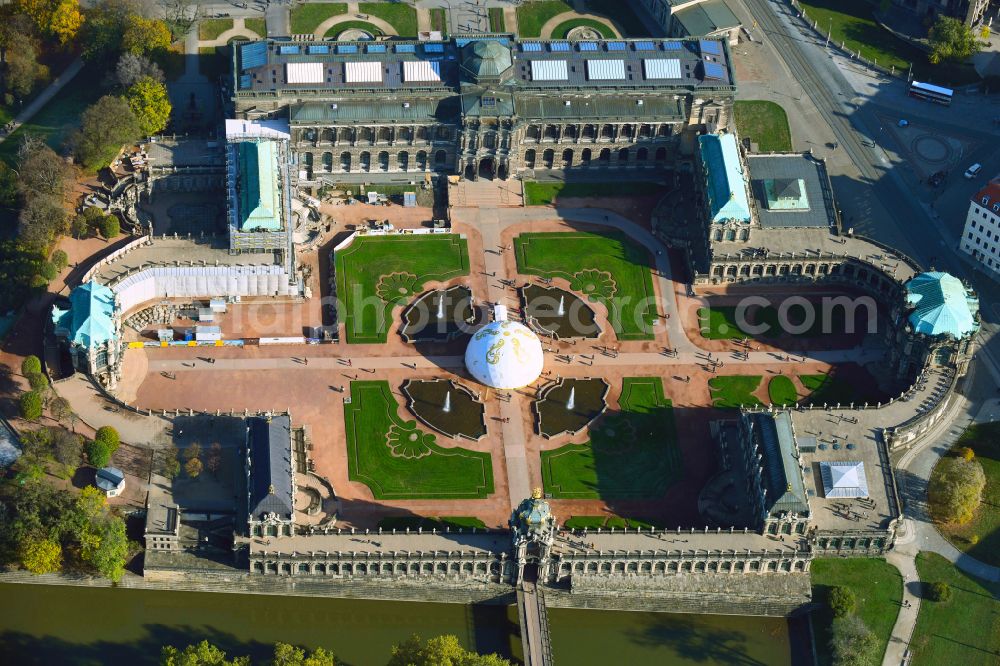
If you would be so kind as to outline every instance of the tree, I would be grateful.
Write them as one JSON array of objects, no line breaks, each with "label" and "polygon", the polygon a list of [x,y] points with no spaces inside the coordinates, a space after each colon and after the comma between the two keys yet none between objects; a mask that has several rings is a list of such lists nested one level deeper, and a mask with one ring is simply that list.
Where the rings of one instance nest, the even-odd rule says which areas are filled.
[{"label": "tree", "polygon": [[958,19],[943,15],[939,15],[935,23],[931,28],[928,35],[931,51],[929,58],[931,63],[936,64],[944,60],[949,61],[964,61],[981,50],[981,45],[971,28]]},{"label": "tree", "polygon": [[106,497],[101,490],[93,486],[86,486],[80,493],[76,499],[75,505],[83,519],[88,522],[91,522],[103,515],[106,507]]},{"label": "tree", "polygon": [[60,44],[66,44],[75,38],[84,21],[84,17],[80,10],[78,0],[59,0],[53,10],[48,27],[48,32],[59,40]]},{"label": "tree", "polygon": [[128,554],[128,543],[124,521],[117,517],[108,517],[97,521],[93,527],[92,538],[83,541],[82,556],[84,560],[90,564],[103,576],[114,582],[118,582],[122,578]]},{"label": "tree", "polygon": [[57,396],[50,401],[49,408],[53,418],[54,418],[58,421],[63,421],[68,419],[74,414],[71,406],[68,400],[60,396]]},{"label": "tree", "polygon": [[99,223],[99,228],[101,236],[109,240],[120,235],[120,223],[117,217],[113,215],[105,215]]},{"label": "tree", "polygon": [[48,68],[38,62],[36,50],[30,39],[14,48],[6,51],[6,70],[4,74],[4,80],[5,88],[19,99],[23,99],[31,93],[37,82],[48,77]]},{"label": "tree", "polygon": [[21,240],[30,247],[39,250],[44,250],[51,244],[57,234],[64,230],[66,217],[65,211],[59,203],[43,194],[28,196],[18,216],[18,233]]},{"label": "tree", "polygon": [[321,647],[310,653],[296,646],[279,642],[275,644],[271,666],[335,666],[336,662],[334,654]]},{"label": "tree", "polygon": [[20,554],[21,564],[25,569],[34,574],[54,573],[60,571],[62,562],[62,548],[57,540],[50,538],[30,538],[21,543],[21,550]]},{"label": "tree", "polygon": [[165,129],[169,121],[172,108],[167,93],[166,86],[162,83],[148,77],[143,77],[128,89],[125,96],[131,109],[137,119],[143,135],[148,136],[156,134]]},{"label": "tree", "polygon": [[36,421],[41,417],[43,405],[41,396],[36,392],[32,391],[21,394],[19,401],[20,417],[29,421]]},{"label": "tree", "polygon": [[133,0],[99,0],[87,11],[87,19],[83,26],[81,40],[84,58],[90,61],[106,60],[118,53],[129,16],[138,12],[137,3]]},{"label": "tree", "polygon": [[851,614],[856,610],[857,600],[852,589],[841,586],[836,586],[831,590],[828,600],[828,604],[833,612],[835,617],[843,617]]},{"label": "tree", "polygon": [[17,157],[19,189],[26,198],[36,194],[46,195],[61,203],[71,174],[65,162],[47,145],[39,137],[32,135],[25,135],[18,149]]},{"label": "tree", "polygon": [[90,226],[88,220],[82,215],[78,215],[71,221],[70,232],[74,239],[84,239],[90,235]]},{"label": "tree", "polygon": [[928,596],[932,601],[944,603],[948,602],[952,596],[952,591],[949,585],[943,582],[934,582],[929,584],[928,589]]},{"label": "tree", "polygon": [[54,458],[65,467],[70,476],[74,473],[79,466],[81,461],[81,454],[82,438],[81,436],[61,428],[52,428],[52,449]]},{"label": "tree", "polygon": [[976,460],[966,460],[960,457],[948,457],[941,460],[932,472],[929,484],[928,494],[931,511],[938,520],[962,524],[969,523],[980,503],[986,480],[982,465]]},{"label": "tree", "polygon": [[834,619],[831,634],[830,647],[833,657],[834,666],[874,666],[878,661],[880,644],[878,638],[868,628],[860,618],[854,615]]},{"label": "tree", "polygon": [[201,460],[198,458],[191,458],[186,463],[184,467],[186,474],[193,479],[197,478],[201,473],[203,466]]},{"label": "tree", "polygon": [[35,374],[40,374],[42,370],[41,362],[38,356],[30,355],[23,359],[21,366],[21,372],[23,376],[29,376]]},{"label": "tree", "polygon": [[118,431],[114,428],[110,426],[102,426],[95,432],[95,440],[103,442],[107,445],[112,454],[120,447],[120,437]]},{"label": "tree", "polygon": [[163,21],[155,19],[147,19],[137,14],[130,14],[127,19],[121,45],[124,52],[138,55],[161,54],[169,49],[172,40],[169,27]]},{"label": "tree", "polygon": [[113,96],[104,96],[84,111],[80,128],[74,136],[73,144],[76,157],[85,168],[94,171],[109,164],[125,144],[135,141],[142,133],[138,120],[126,100]]},{"label": "tree", "polygon": [[130,88],[142,78],[149,78],[161,83],[165,80],[163,72],[155,63],[143,56],[130,53],[123,53],[116,66],[115,74],[117,83],[124,89]]},{"label": "tree", "polygon": [[158,3],[163,9],[166,23],[175,39],[185,35],[190,31],[199,17],[199,6],[192,0],[159,0]]},{"label": "tree", "polygon": [[966,461],[972,461],[975,457],[975,453],[973,449],[969,447],[961,447],[957,453],[962,459]]},{"label": "tree", "polygon": [[204,640],[196,645],[189,645],[181,651],[171,645],[162,647],[160,662],[161,666],[251,666],[249,657],[236,657],[231,660],[226,660],[226,653],[206,640]]},{"label": "tree", "polygon": [[47,378],[44,374],[37,373],[29,375],[28,376],[29,383],[33,392],[43,396],[50,386]]},{"label": "tree", "polygon": [[162,460],[161,471],[162,475],[169,479],[173,479],[179,474],[181,466],[178,455],[179,451],[175,448],[170,448],[162,453]]},{"label": "tree", "polygon": [[87,443],[86,450],[88,459],[91,465],[100,468],[106,467],[110,463],[111,453],[107,444],[102,441],[92,440]]},{"label": "tree", "polygon": [[210,448],[206,463],[207,469],[214,475],[216,475],[221,466],[222,458],[222,448],[220,443],[216,442]]},{"label": "tree", "polygon": [[52,264],[56,269],[56,270],[61,272],[68,264],[68,256],[66,252],[60,249],[56,249],[52,254],[50,260]]},{"label": "tree", "polygon": [[423,643],[418,635],[414,635],[405,642],[393,646],[388,666],[435,666],[449,664],[460,666],[510,666],[510,662],[494,654],[482,655],[466,650],[460,645],[455,635],[444,635],[432,638]]},{"label": "tree", "polygon": [[184,451],[184,458],[188,461],[195,458],[199,458],[201,454],[201,446],[197,443],[191,443]]},{"label": "tree", "polygon": [[18,201],[18,174],[4,162],[0,162],[0,208],[12,208],[16,206]]}]

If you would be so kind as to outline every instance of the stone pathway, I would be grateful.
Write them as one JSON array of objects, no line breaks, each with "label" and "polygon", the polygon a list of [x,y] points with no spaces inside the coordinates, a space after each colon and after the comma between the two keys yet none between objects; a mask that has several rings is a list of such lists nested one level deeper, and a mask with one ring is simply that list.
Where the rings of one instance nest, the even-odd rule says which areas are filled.
[{"label": "stone pathway", "polygon": [[575,19],[586,19],[598,21],[604,24],[618,37],[622,36],[622,31],[611,17],[590,13],[582,13],[575,11],[568,11],[559,14],[549,19],[542,27],[540,33],[540,38],[545,39],[563,39],[565,35],[552,35],[553,31],[561,24],[567,21]]},{"label": "stone pathway", "polygon": [[[253,40],[267,36],[261,35],[245,27],[246,18],[233,18],[234,27],[220,34],[215,40],[197,40],[197,44],[198,48],[219,47],[226,46],[230,40],[238,37],[242,37]],[[197,25],[191,30],[197,36]]]},{"label": "stone pathway", "polygon": [[78,74],[84,66],[81,58],[77,58],[61,73],[34,99],[13,119],[13,125],[8,133],[0,135],[0,144],[8,137],[36,114]]},{"label": "stone pathway", "polygon": [[[386,35],[391,36],[398,36],[396,29],[388,22],[378,17],[368,14],[361,14],[358,7],[358,3],[348,3],[348,13],[333,16],[325,20],[318,26],[314,32],[315,37],[320,40],[324,39],[328,31],[336,25],[342,23],[358,21],[369,23],[378,28]],[[360,17],[365,15],[365,19]]]}]

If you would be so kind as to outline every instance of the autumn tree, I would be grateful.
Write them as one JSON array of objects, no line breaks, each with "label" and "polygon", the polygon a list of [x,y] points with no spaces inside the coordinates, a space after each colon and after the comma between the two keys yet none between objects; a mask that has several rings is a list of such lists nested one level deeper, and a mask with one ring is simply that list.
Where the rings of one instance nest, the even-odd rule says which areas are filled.
[{"label": "autumn tree", "polygon": [[336,660],[333,653],[320,647],[310,652],[296,646],[279,642],[275,644],[271,666],[336,666]]},{"label": "autumn tree", "polygon": [[30,537],[22,543],[20,556],[21,564],[25,569],[34,574],[54,573],[61,570],[62,560],[62,549],[58,540],[47,537],[43,538]]},{"label": "autumn tree", "polygon": [[199,18],[200,13],[199,7],[194,0],[157,0],[164,13],[165,21],[175,39],[185,35],[190,31]]},{"label": "autumn tree", "polygon": [[56,201],[43,195],[30,197],[26,199],[18,215],[18,234],[21,240],[28,246],[38,251],[44,250],[52,243],[56,236],[66,230],[66,216],[65,209]]},{"label": "autumn tree", "polygon": [[495,654],[480,655],[461,646],[456,635],[446,635],[430,638],[424,643],[418,635],[414,635],[406,641],[393,647],[387,666],[435,666],[443,664],[460,664],[464,666],[510,666],[511,662]]},{"label": "autumn tree", "polygon": [[61,428],[53,428],[51,440],[53,456],[65,469],[68,476],[72,476],[81,463],[82,441],[81,436]]},{"label": "autumn tree", "polygon": [[68,182],[71,176],[70,171],[65,163],[40,137],[28,134],[24,136],[18,148],[16,161],[17,166],[19,189],[23,197],[43,196],[61,203],[68,186]]},{"label": "autumn tree", "polygon": [[98,0],[88,9],[86,19],[81,32],[81,44],[84,58],[90,61],[114,61],[120,51],[121,43],[131,15],[138,13],[138,6],[136,0]]},{"label": "autumn tree", "polygon": [[937,20],[930,30],[928,37],[931,48],[929,59],[931,63],[935,64],[945,61],[962,62],[980,51],[982,47],[971,28],[959,20],[942,14],[938,16]]},{"label": "autumn tree", "polygon": [[145,56],[128,53],[123,53],[119,59],[115,69],[115,81],[124,89],[128,89],[137,83],[140,79],[149,78],[161,84],[164,80],[164,74],[158,65]]},{"label": "autumn tree", "polygon": [[120,447],[120,436],[117,430],[111,426],[103,426],[98,428],[95,434],[95,440],[100,441],[106,444],[112,454]]},{"label": "autumn tree", "polygon": [[47,67],[38,62],[36,49],[32,40],[27,39],[15,48],[6,49],[6,66],[3,71],[4,88],[17,99],[22,99],[28,96],[39,82],[48,79],[49,71]]},{"label": "autumn tree", "polygon": [[109,516],[102,520],[97,521],[93,528],[89,539],[83,541],[82,556],[83,560],[93,566],[99,574],[114,582],[118,582],[123,576],[128,553],[128,543],[124,521],[120,518]]},{"label": "autumn tree", "polygon": [[193,479],[197,478],[201,473],[203,465],[200,459],[196,457],[188,459],[184,467],[187,476]]},{"label": "autumn tree", "polygon": [[156,19],[147,19],[138,14],[130,14],[126,19],[121,45],[123,52],[138,55],[162,54],[169,49],[172,40],[170,29],[163,21]]},{"label": "autumn tree", "polygon": [[66,44],[75,38],[84,21],[78,0],[17,0],[16,5],[19,11],[30,18],[40,34],[55,38],[62,44]]},{"label": "autumn tree", "polygon": [[83,113],[81,126],[73,138],[74,151],[77,158],[86,169],[94,171],[107,165],[114,159],[124,144],[132,142],[139,138],[142,132],[139,122],[127,101],[119,97],[107,95],[101,98]]},{"label": "autumn tree", "polygon": [[928,490],[929,503],[932,513],[938,520],[962,524],[969,523],[980,503],[986,480],[982,465],[975,459],[967,460],[962,457],[947,457],[942,459],[932,472]]},{"label": "autumn tree", "polygon": [[221,466],[222,458],[222,448],[220,443],[216,442],[210,447],[206,462],[206,468],[214,475],[216,475]]},{"label": "autumn tree", "polygon": [[160,473],[168,479],[173,479],[179,474],[181,466],[179,459],[179,452],[176,448],[172,447],[162,452],[161,457]]},{"label": "autumn tree", "polygon": [[149,77],[143,77],[127,90],[125,96],[129,106],[137,119],[143,136],[150,136],[158,133],[165,129],[169,121],[172,108],[167,94],[166,85]]}]

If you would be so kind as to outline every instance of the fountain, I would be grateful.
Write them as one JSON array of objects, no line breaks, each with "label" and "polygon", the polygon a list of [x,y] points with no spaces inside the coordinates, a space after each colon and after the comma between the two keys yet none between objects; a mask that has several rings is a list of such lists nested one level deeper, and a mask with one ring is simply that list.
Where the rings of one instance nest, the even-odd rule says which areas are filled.
[{"label": "fountain", "polygon": [[554,437],[564,433],[577,433],[587,426],[604,411],[609,384],[602,378],[567,378],[543,387],[539,397],[534,404],[539,434],[547,438]]},{"label": "fountain", "polygon": [[570,391],[569,398],[566,404],[566,409],[572,411],[575,407],[575,386],[573,386]]},{"label": "fountain", "polygon": [[442,410],[445,413],[450,413],[451,409],[451,391],[448,391],[445,396],[444,404]]},{"label": "fountain", "polygon": [[437,316],[438,319],[443,319],[444,315],[444,293],[442,292],[440,296],[438,301]]},{"label": "fountain", "polygon": [[463,385],[445,380],[417,380],[409,379],[402,385],[402,393],[407,397],[409,410],[425,425],[450,437],[460,437],[475,441],[483,437],[486,433],[484,406],[473,392]]},{"label": "fountain", "polygon": [[565,295],[561,295],[557,312],[557,316],[561,317],[565,316],[565,310],[564,305]]}]

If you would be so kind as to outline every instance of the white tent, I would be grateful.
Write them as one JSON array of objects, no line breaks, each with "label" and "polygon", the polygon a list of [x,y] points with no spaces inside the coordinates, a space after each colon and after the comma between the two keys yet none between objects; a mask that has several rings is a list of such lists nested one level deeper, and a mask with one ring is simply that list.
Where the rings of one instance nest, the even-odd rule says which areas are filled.
[{"label": "white tent", "polygon": [[540,376],[544,363],[542,347],[538,338],[530,329],[515,321],[503,320],[492,322],[475,333],[469,343],[465,355],[465,362],[469,371],[475,379],[488,386],[501,389],[514,389],[529,385]]},{"label": "white tent", "polygon": [[820,462],[820,468],[824,489],[825,498],[867,498],[869,494],[867,481],[863,462]]}]

